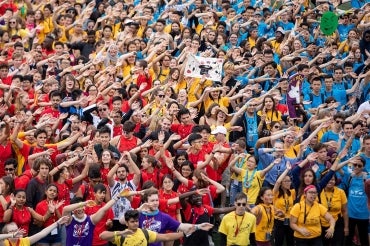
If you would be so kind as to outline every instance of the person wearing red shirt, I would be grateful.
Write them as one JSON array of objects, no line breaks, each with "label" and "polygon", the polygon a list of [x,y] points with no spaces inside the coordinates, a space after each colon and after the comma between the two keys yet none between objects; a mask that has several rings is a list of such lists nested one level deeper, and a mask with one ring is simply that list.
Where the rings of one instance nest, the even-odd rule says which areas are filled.
[{"label": "person wearing red shirt", "polygon": [[53,117],[58,119],[61,113],[60,113],[59,109],[59,105],[62,101],[62,96],[60,92],[58,91],[52,91],[50,94],[50,99],[51,97],[50,103],[51,101],[51,106],[46,108],[40,115],[51,114],[52,116]]},{"label": "person wearing red shirt", "polygon": [[121,153],[125,151],[129,151],[133,149],[141,144],[141,140],[138,138],[134,136],[134,132],[136,125],[131,121],[126,121],[125,123],[124,121],[122,135],[121,134],[113,138],[110,143],[118,149]]},{"label": "person wearing red shirt", "polygon": [[200,131],[199,133],[202,137],[203,144],[202,149],[208,154],[210,154],[212,151],[214,147],[214,143],[210,142],[209,143],[209,138],[211,133],[211,129],[210,126],[206,125],[200,125]]},{"label": "person wearing red shirt", "polygon": [[4,176],[5,174],[4,168],[5,162],[7,159],[15,157],[13,155],[13,153],[11,141],[9,141],[10,130],[9,125],[8,125],[4,122],[0,122],[0,169],[0,177]]},{"label": "person wearing red shirt", "polygon": [[190,115],[190,111],[188,109],[184,108],[180,109],[177,116],[178,120],[182,123],[178,124],[172,124],[170,129],[171,129],[172,132],[176,133],[181,136],[181,139],[185,139],[191,132],[194,125]]},{"label": "person wearing red shirt", "polygon": [[0,200],[1,204],[0,209],[0,223],[3,223],[4,209],[4,205],[8,205],[10,201],[11,196],[14,192],[14,182],[12,177],[8,176],[2,176],[4,177],[0,178]]},{"label": "person wearing red shirt", "polygon": [[[95,226],[92,245],[97,246],[103,246],[107,245],[107,241],[102,240],[99,236],[102,232],[107,230],[112,227],[113,223],[112,221],[114,217],[113,211],[110,207],[104,214],[104,215],[95,225]],[[107,190],[106,186],[100,183],[94,186],[94,199],[95,205],[90,207],[91,206],[86,206],[85,211],[86,215],[90,216],[94,214],[105,205],[104,201],[105,195],[106,197]]]},{"label": "person wearing red shirt", "polygon": [[[58,187],[54,184],[49,184],[47,187],[45,192],[46,198],[37,204],[35,211],[44,217],[48,213],[50,205],[54,209],[54,213],[46,220],[42,222],[42,226],[47,227],[53,224],[61,218],[62,210],[62,206],[65,202],[62,200],[58,202],[57,199],[58,194]],[[58,228],[56,228],[49,234],[38,242],[41,245],[45,244],[49,245],[51,244],[54,246],[61,246],[61,239],[60,232]]]},{"label": "person wearing red shirt", "polygon": [[63,207],[70,204],[70,195],[74,184],[78,183],[87,177],[89,169],[90,163],[90,162],[85,159],[85,164],[84,168],[81,173],[77,176],[73,178],[70,178],[70,173],[68,168],[69,166],[74,164],[80,159],[78,155],[75,155],[75,156],[63,162],[52,170],[51,170],[49,174],[52,178],[53,176],[54,184],[58,189],[58,200],[60,201],[64,201]]},{"label": "person wearing red shirt", "polygon": [[148,62],[145,60],[140,60],[136,62],[134,69],[137,76],[136,84],[140,89],[141,85],[145,85],[144,89],[139,91],[144,92],[148,90],[152,87],[152,78],[148,70]]},{"label": "person wearing red shirt", "polygon": [[9,223],[11,221],[16,223],[19,228],[25,230],[24,236],[28,235],[30,227],[31,217],[40,222],[47,220],[54,213],[53,206],[49,206],[47,213],[43,216],[37,213],[30,207],[25,206],[26,200],[26,192],[23,190],[15,190],[15,197],[11,198],[11,202],[9,208],[5,211],[3,219],[5,223]]},{"label": "person wearing red shirt", "polygon": [[192,133],[188,138],[188,141],[190,145],[190,147],[187,151],[188,153],[188,157],[189,161],[194,165],[195,169],[199,163],[207,161],[206,160],[206,156],[207,154],[205,150],[203,149],[202,144],[202,137],[201,135],[196,133]]},{"label": "person wearing red shirt", "polygon": [[157,160],[152,156],[148,155],[144,157],[141,164],[142,170],[141,169],[142,177],[142,183],[144,183],[147,181],[152,181],[155,185],[156,189],[157,188],[161,187],[161,181],[163,176],[160,171],[157,167]]},{"label": "person wearing red shirt", "polygon": [[168,204],[168,200],[178,197],[178,194],[172,190],[174,184],[171,176],[167,174],[163,177],[162,182],[162,189],[159,190],[159,210],[166,213],[172,217],[174,219],[180,222],[181,222],[180,205],[179,203],[172,204]]},{"label": "person wearing red shirt", "polygon": [[[87,200],[95,200],[94,187],[97,184],[102,183],[102,178],[99,164],[95,164],[91,165],[89,170],[88,173],[89,182],[81,185],[80,186],[75,194],[75,196],[81,198],[86,201]],[[112,199],[111,198],[110,193],[109,191],[105,196],[105,202],[107,202]]]}]

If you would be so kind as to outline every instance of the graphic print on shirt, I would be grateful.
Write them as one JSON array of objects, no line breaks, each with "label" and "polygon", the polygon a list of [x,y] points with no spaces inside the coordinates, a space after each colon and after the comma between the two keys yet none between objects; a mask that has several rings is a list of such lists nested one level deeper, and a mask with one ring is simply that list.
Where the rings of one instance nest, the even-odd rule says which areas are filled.
[{"label": "graphic print on shirt", "polygon": [[87,222],[83,224],[75,224],[73,230],[74,228],[73,233],[73,237],[79,238],[83,238],[88,236],[89,232],[89,223]]}]

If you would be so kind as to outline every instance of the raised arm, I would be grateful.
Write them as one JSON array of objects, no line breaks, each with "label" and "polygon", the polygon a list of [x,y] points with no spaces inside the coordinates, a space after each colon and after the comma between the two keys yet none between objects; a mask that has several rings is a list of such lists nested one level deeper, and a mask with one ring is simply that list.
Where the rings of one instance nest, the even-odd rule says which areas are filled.
[{"label": "raised arm", "polygon": [[45,237],[53,230],[59,226],[64,224],[67,223],[69,219],[68,216],[63,216],[65,217],[61,217],[57,222],[55,222],[49,226],[45,228],[41,231],[40,232],[29,237],[30,243],[31,245],[37,242],[41,239]]},{"label": "raised arm", "polygon": [[275,183],[274,187],[273,188],[273,194],[274,194],[279,191],[279,189],[283,180],[287,174],[288,174],[291,169],[291,165],[290,162],[286,162],[286,169],[284,171],[279,177]]}]

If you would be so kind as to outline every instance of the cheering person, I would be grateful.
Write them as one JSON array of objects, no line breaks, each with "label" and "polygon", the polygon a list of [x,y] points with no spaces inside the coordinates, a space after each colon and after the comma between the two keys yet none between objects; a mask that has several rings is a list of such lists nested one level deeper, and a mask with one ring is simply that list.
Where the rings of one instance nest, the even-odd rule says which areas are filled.
[{"label": "cheering person", "polygon": [[291,210],[290,223],[291,228],[294,230],[295,246],[322,246],[321,231],[322,231],[321,226],[320,217],[324,217],[328,221],[330,226],[327,230],[325,236],[327,238],[333,237],[335,228],[335,220],[325,207],[317,202],[316,199],[318,193],[316,186],[312,185],[308,185],[304,190],[304,200],[300,202],[295,204]]}]

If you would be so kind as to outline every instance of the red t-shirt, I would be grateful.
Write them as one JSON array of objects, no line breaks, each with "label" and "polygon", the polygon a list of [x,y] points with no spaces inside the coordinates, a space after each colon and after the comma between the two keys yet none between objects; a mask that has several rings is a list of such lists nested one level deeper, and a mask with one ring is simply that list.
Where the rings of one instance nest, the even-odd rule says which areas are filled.
[{"label": "red t-shirt", "polygon": [[31,170],[26,170],[21,176],[17,177],[15,177],[14,181],[15,185],[15,189],[21,189],[26,190],[26,188],[28,184],[29,183],[33,176],[31,172]]},{"label": "red t-shirt", "polygon": [[51,146],[42,148],[35,146],[31,146],[24,144],[23,145],[23,149],[22,147],[21,152],[25,159],[27,163],[24,168],[27,170],[30,169],[28,162],[29,161],[27,161],[31,151],[31,147],[33,147],[33,149],[32,154],[39,153],[43,152],[48,149],[54,149],[54,153],[50,156],[52,162],[55,167],[56,159],[56,157],[59,153],[57,146]]},{"label": "red t-shirt", "polygon": [[187,192],[190,191],[190,190],[193,186],[194,185],[192,180],[188,180],[188,185],[186,186],[185,184],[181,183],[179,185],[177,191],[178,194],[182,194]]},{"label": "red t-shirt", "polygon": [[[94,232],[92,245],[96,246],[105,245],[109,242],[100,239],[99,235],[104,231],[108,230],[107,226],[106,225],[107,220],[113,220],[114,217],[113,210],[110,208],[104,215],[103,217],[95,226]],[[102,204],[91,207],[86,206],[85,209],[85,213],[88,215],[92,215],[94,214],[105,205],[104,201]]]},{"label": "red t-shirt", "polygon": [[12,219],[12,221],[16,223],[19,229],[24,229],[25,231],[25,235],[28,235],[30,222],[31,222],[31,214],[28,207],[24,206],[23,207],[22,209],[19,209],[16,207],[13,208]]},{"label": "red t-shirt", "polygon": [[159,210],[168,214],[174,219],[177,220],[176,214],[177,216],[177,210],[181,208],[180,203],[177,203],[169,205],[167,203],[169,199],[175,198],[179,195],[176,192],[172,191],[169,193],[165,193],[163,189],[160,189],[159,192]]},{"label": "red t-shirt", "polygon": [[[196,224],[197,220],[197,218],[205,213],[207,209],[207,212],[210,217],[212,216],[214,212],[214,208],[204,204],[205,205],[203,205],[199,207],[193,207],[189,204],[188,203],[186,207],[183,211],[185,218],[186,221],[193,224]],[[189,220],[192,218],[192,221]],[[193,213],[193,217],[192,215]]]},{"label": "red t-shirt", "polygon": [[188,155],[189,161],[194,165],[195,169],[199,161],[200,162],[204,162],[206,159],[206,154],[207,154],[205,150],[203,149],[201,149],[197,154],[189,153]]},{"label": "red t-shirt", "polygon": [[11,143],[10,141],[7,141],[7,144],[4,146],[0,144],[0,177],[6,176],[5,175],[4,164],[7,159],[12,158],[13,158],[13,155]]},{"label": "red t-shirt", "polygon": [[[5,210],[4,212],[3,206],[0,206],[0,222],[3,222],[3,218],[4,214]],[[4,197],[7,203],[11,202],[10,201],[10,195],[9,195],[5,197]]]},{"label": "red t-shirt", "polygon": [[[47,200],[43,200],[37,204],[35,211],[39,214],[43,216],[46,215],[46,214],[48,210],[48,202]],[[58,220],[58,217],[55,212],[54,214],[49,217],[43,224],[44,227],[46,227],[52,224]],[[61,215],[62,213],[62,206],[58,208],[58,209]],[[56,203],[55,200],[54,203]]]},{"label": "red t-shirt", "polygon": [[192,124],[187,125],[181,124],[172,124],[171,127],[171,131],[180,135],[182,139],[186,138],[191,132],[194,125]]},{"label": "red t-shirt", "polygon": [[63,183],[54,182],[58,189],[58,200],[60,201],[64,200],[64,204],[60,207],[63,207],[70,204],[70,189],[71,191],[73,187],[72,180],[73,179],[69,179],[67,180]]},{"label": "red t-shirt", "polygon": [[142,178],[143,183],[150,180],[150,181],[154,182],[156,188],[162,187],[161,186],[161,182],[163,175],[158,169],[154,169],[153,173],[149,173],[145,170],[141,170]]}]

